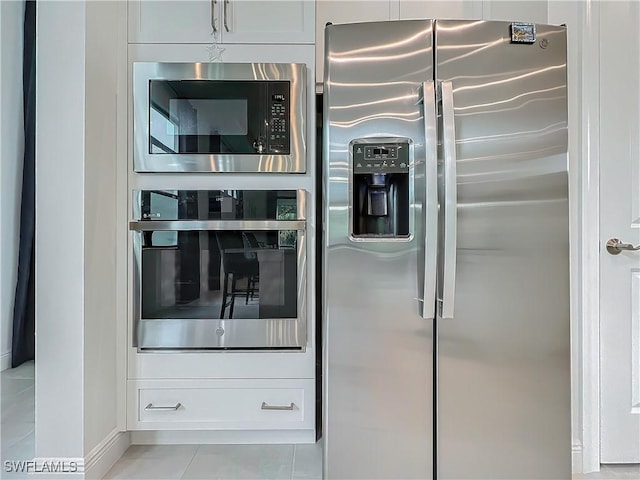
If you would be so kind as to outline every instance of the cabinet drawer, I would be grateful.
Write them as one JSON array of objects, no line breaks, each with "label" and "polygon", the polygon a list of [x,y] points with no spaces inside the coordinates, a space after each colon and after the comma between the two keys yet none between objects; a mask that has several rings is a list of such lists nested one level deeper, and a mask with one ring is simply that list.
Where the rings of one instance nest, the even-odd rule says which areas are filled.
[{"label": "cabinet drawer", "polygon": [[165,423],[172,428],[213,428],[242,429],[246,428],[257,429],[292,429],[313,427],[313,390],[307,389],[305,384],[299,387],[275,388],[138,388],[137,423],[149,428],[166,428]]}]

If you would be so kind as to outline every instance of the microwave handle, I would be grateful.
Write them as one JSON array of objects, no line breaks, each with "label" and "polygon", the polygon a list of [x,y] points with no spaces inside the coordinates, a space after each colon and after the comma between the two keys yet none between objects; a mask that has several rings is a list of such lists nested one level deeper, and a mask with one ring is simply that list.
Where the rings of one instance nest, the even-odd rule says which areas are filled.
[{"label": "microwave handle", "polygon": [[216,34],[218,31],[216,26],[215,9],[216,11],[217,0],[211,0],[210,9],[210,19],[212,30],[212,35]]}]

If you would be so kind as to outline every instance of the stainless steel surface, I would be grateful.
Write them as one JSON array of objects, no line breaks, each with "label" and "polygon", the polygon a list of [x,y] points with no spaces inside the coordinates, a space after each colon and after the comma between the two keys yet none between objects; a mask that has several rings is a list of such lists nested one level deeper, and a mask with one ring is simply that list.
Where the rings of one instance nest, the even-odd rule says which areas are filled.
[{"label": "stainless steel surface", "polygon": [[305,350],[307,342],[306,290],[307,267],[306,263],[307,253],[306,236],[302,230],[298,230],[296,258],[297,283],[296,288],[297,318],[269,318],[265,319],[243,318],[224,319],[212,318],[148,319],[142,318],[141,296],[142,268],[142,232],[133,232],[135,295],[133,299],[135,324],[134,333],[134,346],[141,350],[169,349],[174,350],[212,350],[230,348],[237,349],[280,348]]},{"label": "stainless steel surface", "polygon": [[230,31],[228,24],[228,8],[229,0],[223,0],[224,4],[223,5],[223,11],[224,27],[226,32]]},{"label": "stainless steel surface", "polygon": [[154,407],[152,403],[150,403],[143,409],[146,411],[176,411],[182,406],[181,403],[177,403],[176,405],[172,406],[155,406]]},{"label": "stainless steel surface", "polygon": [[215,16],[215,12],[216,8],[217,0],[211,0],[210,5],[210,19],[212,30],[212,34],[218,33],[217,32],[216,21]]},{"label": "stainless steel surface", "polygon": [[[326,479],[430,479],[432,467],[432,323],[422,318],[421,300],[424,290],[424,279],[425,127],[421,102],[423,82],[432,79],[432,21],[407,21],[403,22],[332,25],[325,28],[326,38],[323,151],[324,159],[325,216],[323,280],[325,325],[324,336],[324,474]],[[391,242],[354,241],[350,236],[350,160],[349,145],[352,140],[378,137],[412,138],[414,164],[410,165],[416,185],[410,209],[413,226],[410,240]],[[399,396],[403,399],[403,409],[390,409]]]},{"label": "stainless steel surface", "polygon": [[303,351],[306,344],[306,328],[302,328],[302,322],[298,319],[283,318],[261,319],[237,319],[142,319],[139,324],[139,351],[178,350],[184,351],[189,350],[226,350],[285,349]]},{"label": "stainless steel surface", "polygon": [[423,108],[425,148],[425,198],[424,211],[425,215],[424,266],[423,307],[422,316],[426,319],[434,319],[436,310],[436,296],[438,225],[437,143],[437,132],[435,94],[434,81],[428,81],[422,83],[423,97]]},{"label": "stainless steel surface", "polygon": [[[262,63],[168,63],[134,62],[133,67],[134,137],[134,170],[138,172],[251,172],[302,173],[306,171],[306,73],[305,64]],[[150,154],[148,149],[149,127],[149,83],[150,79],[183,80],[286,80],[291,82],[290,117],[290,139],[291,153],[287,155],[179,154],[168,154],[156,155]]]},{"label": "stainless steel surface", "polygon": [[[324,470],[326,478],[431,478],[435,437],[437,479],[571,479],[567,148],[566,28],[536,24],[537,43],[515,44],[510,42],[510,22],[436,21],[436,51],[432,51],[432,21],[405,21],[330,26],[326,27],[324,157],[325,212],[324,289],[325,320],[324,351]],[[350,163],[348,144],[353,138],[408,136],[414,141],[415,237],[408,243],[353,242],[349,237]],[[444,83],[439,154],[441,229],[449,232],[440,240],[439,273],[443,313],[436,321],[437,336],[434,355],[432,323],[419,318],[415,300],[426,291],[424,268],[430,231],[424,232],[429,191],[423,182],[429,170],[429,149],[434,146],[419,108],[419,91],[432,79]],[[388,409],[400,394],[406,402],[401,411]],[[437,399],[432,398],[435,360]],[[435,58],[435,74],[429,61]]]},{"label": "stainless steel surface", "polygon": [[[292,348],[303,350],[306,343],[306,281],[307,269],[306,265],[307,251],[306,241],[307,191],[299,188],[296,192],[296,209],[299,220],[290,221],[282,220],[228,220],[132,221],[129,226],[133,232],[133,279],[132,284],[134,329],[133,334],[133,346],[142,349],[169,349],[176,351],[191,349],[212,349],[230,346],[236,349],[248,349],[251,344],[258,348]],[[230,230],[297,230],[296,272],[298,282],[296,286],[297,319],[269,319],[265,325],[257,325],[240,318],[242,325],[231,330],[226,329],[223,323],[208,323],[208,330],[200,322],[189,319],[165,319],[157,324],[155,319],[148,321],[142,318],[142,232],[155,230],[211,231]],[[134,190],[132,197],[132,218],[141,219],[142,190]],[[211,334],[221,327],[226,330],[224,342]],[[289,333],[292,328],[295,332]]]},{"label": "stainless steel surface", "polygon": [[133,231],[185,231],[208,230],[252,230],[256,231],[267,230],[306,230],[306,220],[143,220],[141,221],[131,221],[128,228]]},{"label": "stainless steel surface", "polygon": [[633,251],[640,250],[640,245],[636,246],[632,244],[626,243],[621,242],[618,238],[610,238],[606,243],[606,248],[608,252],[612,255],[617,255],[624,251]]},{"label": "stainless steel surface", "polygon": [[296,405],[292,402],[288,405],[269,405],[265,402],[262,402],[261,407],[262,410],[275,410],[286,411],[290,411],[294,410],[295,406]]},{"label": "stainless steel surface", "polygon": [[456,278],[457,237],[457,180],[456,169],[457,165],[456,146],[456,133],[454,117],[454,109],[452,83],[448,80],[440,84],[440,96],[442,104],[442,150],[443,154],[442,163],[442,200],[441,205],[443,220],[442,278],[440,284],[439,301],[440,307],[439,316],[443,319],[449,319],[454,317],[454,309]]},{"label": "stainless steel surface", "polygon": [[[140,351],[167,350],[177,351],[196,350],[221,350],[228,349],[243,350],[266,349],[292,349],[305,352],[307,341],[307,307],[306,303],[307,289],[307,243],[304,227],[297,230],[296,253],[296,318],[237,318],[229,319],[207,318],[142,318],[142,235],[142,231],[133,231],[133,309],[134,321],[133,344]],[[304,196],[298,195],[298,205],[304,205]],[[288,222],[276,221],[278,225]],[[305,223],[305,220],[292,223]]]},{"label": "stainless steel surface", "polygon": [[[436,80],[452,82],[456,133],[458,205],[457,259],[455,318],[438,322],[438,467],[440,479],[571,479],[568,196],[567,192],[567,132],[566,27],[536,25],[538,42],[531,45],[510,43],[509,22],[469,21],[436,21]],[[541,48],[540,40],[546,40],[547,48]]]}]

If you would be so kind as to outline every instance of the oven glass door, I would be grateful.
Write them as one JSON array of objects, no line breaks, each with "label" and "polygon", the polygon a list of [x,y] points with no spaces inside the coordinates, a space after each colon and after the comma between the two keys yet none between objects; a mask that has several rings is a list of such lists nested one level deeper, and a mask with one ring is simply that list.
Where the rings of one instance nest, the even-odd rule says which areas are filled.
[{"label": "oven glass door", "polygon": [[137,286],[135,308],[137,345],[140,350],[179,349],[303,349],[306,344],[305,300],[306,296],[306,222],[297,218],[297,211],[303,208],[296,191],[143,191],[138,193],[141,221],[132,222]]}]

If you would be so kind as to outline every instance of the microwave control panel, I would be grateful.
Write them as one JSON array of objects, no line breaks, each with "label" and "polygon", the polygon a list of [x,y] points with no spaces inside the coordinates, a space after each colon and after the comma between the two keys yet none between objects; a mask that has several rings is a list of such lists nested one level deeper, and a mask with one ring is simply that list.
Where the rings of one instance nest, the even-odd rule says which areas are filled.
[{"label": "microwave control panel", "polygon": [[290,86],[289,82],[272,82],[269,86],[268,99],[269,105],[267,111],[269,116],[267,140],[267,153],[290,154],[290,124],[289,120],[290,114],[290,96],[289,94]]}]

